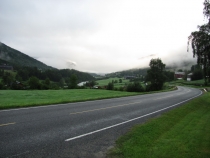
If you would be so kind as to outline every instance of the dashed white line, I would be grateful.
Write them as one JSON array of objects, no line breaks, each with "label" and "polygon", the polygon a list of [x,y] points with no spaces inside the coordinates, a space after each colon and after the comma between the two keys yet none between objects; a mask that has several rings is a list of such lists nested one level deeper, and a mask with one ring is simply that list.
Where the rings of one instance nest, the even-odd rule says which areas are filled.
[{"label": "dashed white line", "polygon": [[201,95],[202,94],[202,90],[199,95],[195,96],[183,101],[178,103],[162,109],[155,111],[151,113],[149,113],[145,115],[135,118],[119,123],[114,125],[110,126],[97,130],[87,133],[74,137],[70,138],[65,140],[66,142],[81,138],[86,136],[94,134],[105,130],[109,129],[125,124],[139,119],[153,114],[160,112],[173,107],[188,101]]}]

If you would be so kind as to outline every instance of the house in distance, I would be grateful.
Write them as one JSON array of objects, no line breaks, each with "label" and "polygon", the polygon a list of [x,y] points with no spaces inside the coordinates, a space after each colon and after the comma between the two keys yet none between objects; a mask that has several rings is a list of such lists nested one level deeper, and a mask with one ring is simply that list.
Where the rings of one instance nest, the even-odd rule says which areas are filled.
[{"label": "house in distance", "polygon": [[175,72],[174,74],[174,78],[177,79],[183,79],[185,75],[185,72]]}]

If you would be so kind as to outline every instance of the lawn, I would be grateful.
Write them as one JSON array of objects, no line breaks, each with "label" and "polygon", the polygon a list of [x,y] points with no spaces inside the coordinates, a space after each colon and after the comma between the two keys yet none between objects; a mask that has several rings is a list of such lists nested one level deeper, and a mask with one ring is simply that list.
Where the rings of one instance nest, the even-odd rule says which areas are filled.
[{"label": "lawn", "polygon": [[192,100],[184,105],[164,114],[157,118],[149,120],[148,122],[142,125],[137,125],[129,132],[118,140],[117,140],[115,148],[109,152],[108,157],[119,157],[140,158],[138,157],[147,158],[154,158],[161,157],[168,158],[170,157],[177,158],[181,157],[186,158],[199,158],[197,157],[209,158],[210,156],[210,93],[208,92],[198,98]]},{"label": "lawn", "polygon": [[83,101],[100,99],[111,98],[127,96],[136,95],[141,93],[122,92],[118,91],[99,90],[89,89],[75,89],[73,90],[0,90],[0,109],[14,108],[21,107],[33,106],[42,105],[56,104],[61,103],[65,103]]},{"label": "lawn", "polygon": [[199,88],[205,87],[209,87],[210,85],[209,83],[208,86],[204,86],[204,79],[201,80],[191,81],[182,80],[178,80],[170,82],[167,84],[174,85],[185,86]]},{"label": "lawn", "polygon": [[[101,80],[99,80],[95,81],[98,83],[98,86],[104,86],[108,85],[108,83],[113,81],[114,79],[114,81],[117,80],[117,83],[114,83],[114,87],[122,87],[120,86],[124,87],[125,85],[125,83],[129,83],[131,81],[123,78],[119,78],[115,77],[117,78],[112,78]],[[119,79],[122,79],[122,83],[119,83]]]},{"label": "lawn", "polygon": [[122,97],[129,96],[146,94],[163,92],[175,90],[176,88],[173,87],[170,89],[160,91],[142,92],[133,92],[119,91],[115,91],[96,89],[84,89],[52,90],[0,90],[0,109],[17,108],[22,107],[37,106],[44,105],[57,104],[66,103],[77,102],[93,100]]}]

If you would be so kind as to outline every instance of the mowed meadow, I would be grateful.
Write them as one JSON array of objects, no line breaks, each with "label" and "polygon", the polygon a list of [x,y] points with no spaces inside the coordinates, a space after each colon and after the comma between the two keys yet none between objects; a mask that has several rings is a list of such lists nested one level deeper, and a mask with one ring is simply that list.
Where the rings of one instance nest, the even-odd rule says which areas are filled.
[{"label": "mowed meadow", "polygon": [[0,109],[14,108],[23,107],[33,106],[46,105],[55,104],[68,103],[81,101],[85,101],[101,99],[113,98],[126,96],[130,96],[139,94],[141,93],[129,92],[125,92],[104,90],[86,89],[76,89],[70,90],[72,89],[68,90],[0,90]]}]

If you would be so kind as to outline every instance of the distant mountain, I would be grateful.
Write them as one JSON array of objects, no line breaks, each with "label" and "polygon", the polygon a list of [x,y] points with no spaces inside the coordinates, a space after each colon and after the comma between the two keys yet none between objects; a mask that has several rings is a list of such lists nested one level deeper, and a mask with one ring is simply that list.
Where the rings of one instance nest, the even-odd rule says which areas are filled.
[{"label": "distant mountain", "polygon": [[[145,76],[147,74],[147,70],[151,68],[148,67],[144,67],[146,68],[137,68],[121,71],[110,73],[105,75],[108,77],[116,77],[133,76],[142,76],[140,75]],[[178,63],[172,63],[168,65],[167,64],[165,70],[168,71],[174,72],[180,69],[185,70],[191,70],[192,65],[194,65],[197,63],[190,60],[188,61],[189,60],[184,60]]]},{"label": "distant mountain", "polygon": [[137,69],[138,68],[134,69],[133,69],[121,71],[112,73],[106,74],[107,77],[117,77],[115,76],[119,77],[132,76],[142,76],[140,75],[145,76],[147,74],[147,70],[150,68],[141,68]]},{"label": "distant mountain", "polygon": [[105,76],[105,74],[101,73],[100,74],[94,73],[88,73],[87,71],[87,73],[96,78],[100,78]]},{"label": "distant mountain", "polygon": [[191,70],[192,65],[196,65],[197,63],[195,61],[187,60],[182,60],[181,62],[177,63],[176,62],[168,64],[167,66],[166,64],[166,70],[172,71],[176,71],[180,69],[184,70],[182,71],[187,70]]},{"label": "distant mountain", "polygon": [[0,64],[4,63],[4,61],[8,62],[4,64],[11,64],[13,66],[19,66],[34,67],[38,67],[36,68],[44,70],[51,69],[56,69],[45,64],[25,54],[6,45],[2,43],[0,43]]}]

